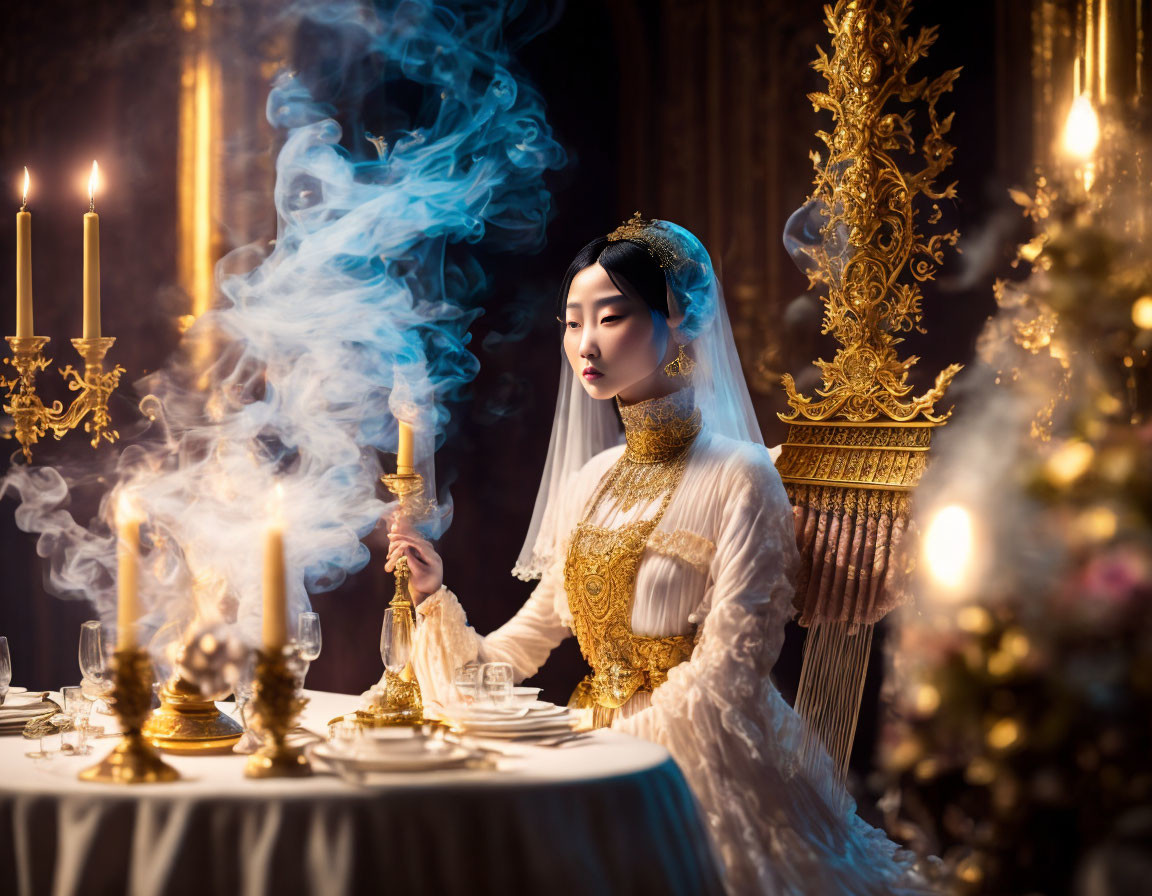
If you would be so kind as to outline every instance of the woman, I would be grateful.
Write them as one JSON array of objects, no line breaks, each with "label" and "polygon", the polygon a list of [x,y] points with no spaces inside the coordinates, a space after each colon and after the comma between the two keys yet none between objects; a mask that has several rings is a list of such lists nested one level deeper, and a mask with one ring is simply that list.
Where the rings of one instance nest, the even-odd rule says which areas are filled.
[{"label": "woman", "polygon": [[[705,812],[732,893],[893,893],[906,889],[894,845],[855,816],[841,790],[830,805],[795,762],[801,722],[769,681],[791,605],[796,554],[790,505],[758,429],[709,257],[695,236],[667,221],[643,221],[638,214],[607,237],[589,242],[571,263],[560,292],[564,360],[549,455],[529,535],[514,573],[542,581],[512,620],[485,638],[468,627],[462,606],[442,582],[442,563],[430,544],[410,531],[392,530],[387,569],[407,555],[419,620],[413,659],[426,702],[449,698],[453,670],[472,660],[509,662],[520,680],[533,675],[559,641],[574,633],[592,670],[573,696],[573,703],[592,708],[597,723],[664,744],[678,763]],[[619,407],[626,441],[622,446],[611,400]]]}]

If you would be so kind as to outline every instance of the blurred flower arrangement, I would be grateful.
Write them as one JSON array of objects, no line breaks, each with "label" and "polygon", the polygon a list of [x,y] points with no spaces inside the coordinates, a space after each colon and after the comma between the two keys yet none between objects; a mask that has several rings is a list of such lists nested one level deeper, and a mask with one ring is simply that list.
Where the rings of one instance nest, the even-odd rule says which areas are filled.
[{"label": "blurred flower arrangement", "polygon": [[1093,112],[1078,100],[1069,119],[1067,167],[1013,197],[1036,223],[1037,237],[1019,249],[1026,279],[996,284],[999,311],[988,323],[978,345],[981,363],[959,384],[964,408],[940,438],[939,451],[915,498],[920,540],[908,560],[918,605],[904,614],[890,643],[889,717],[881,746],[883,809],[890,834],[923,855],[940,857],[931,868],[948,893],[1145,893],[1152,871],[1152,424],[1148,424],[1148,352],[1152,345],[1152,275],[1139,179],[1142,154],[1112,123],[1098,145]]}]

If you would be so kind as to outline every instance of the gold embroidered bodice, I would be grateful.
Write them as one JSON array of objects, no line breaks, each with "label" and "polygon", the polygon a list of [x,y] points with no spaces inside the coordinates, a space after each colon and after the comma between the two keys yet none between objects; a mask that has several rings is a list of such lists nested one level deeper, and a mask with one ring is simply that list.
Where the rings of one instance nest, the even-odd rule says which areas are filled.
[{"label": "gold embroidered bodice", "polygon": [[[575,633],[583,655],[593,671],[574,692],[571,705],[594,708],[596,725],[609,724],[614,713],[640,689],[652,690],[667,680],[668,669],[689,658],[694,644],[693,634],[648,638],[634,634],[630,624],[638,568],[646,546],[663,516],[682,477],[690,448],[700,430],[700,415],[690,387],[669,396],[621,408],[627,445],[624,454],[602,479],[573,534],[566,557],[564,580]],[[641,503],[660,502],[652,517],[609,529],[589,522],[603,506],[628,512]]]}]

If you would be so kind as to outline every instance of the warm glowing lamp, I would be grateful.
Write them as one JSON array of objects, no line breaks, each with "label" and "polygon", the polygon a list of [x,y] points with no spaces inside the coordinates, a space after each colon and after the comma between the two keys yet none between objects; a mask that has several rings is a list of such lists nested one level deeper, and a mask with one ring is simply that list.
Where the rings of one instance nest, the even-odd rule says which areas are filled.
[{"label": "warm glowing lamp", "polygon": [[956,504],[943,507],[934,514],[927,527],[923,542],[923,554],[931,579],[948,592],[957,593],[967,580],[974,555],[975,538],[972,515],[967,508]]},{"label": "warm glowing lamp", "polygon": [[1062,143],[1064,151],[1069,157],[1082,162],[1091,161],[1100,141],[1100,131],[1098,117],[1088,94],[1080,94],[1075,99],[1068,114],[1063,132]]}]

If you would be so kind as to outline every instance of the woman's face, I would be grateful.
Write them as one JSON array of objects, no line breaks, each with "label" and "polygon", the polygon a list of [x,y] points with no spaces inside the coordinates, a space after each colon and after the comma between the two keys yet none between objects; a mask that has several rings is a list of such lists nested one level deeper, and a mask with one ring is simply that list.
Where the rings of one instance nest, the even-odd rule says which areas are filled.
[{"label": "woman's face", "polygon": [[576,376],[590,396],[597,399],[608,399],[618,396],[626,403],[641,401],[671,392],[662,369],[670,350],[675,355],[667,320],[639,299],[622,294],[603,267],[594,264],[578,273],[571,282],[564,313],[564,352]]}]

